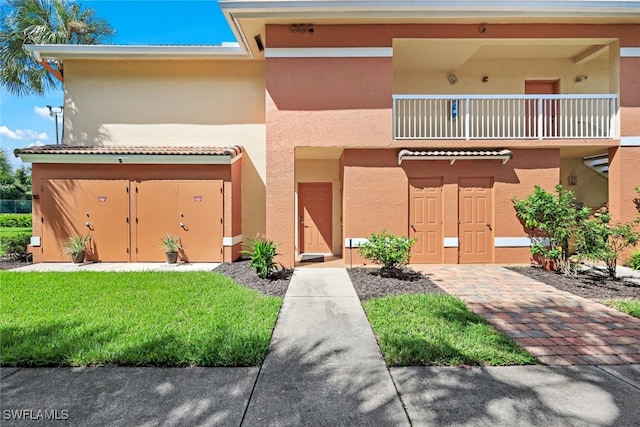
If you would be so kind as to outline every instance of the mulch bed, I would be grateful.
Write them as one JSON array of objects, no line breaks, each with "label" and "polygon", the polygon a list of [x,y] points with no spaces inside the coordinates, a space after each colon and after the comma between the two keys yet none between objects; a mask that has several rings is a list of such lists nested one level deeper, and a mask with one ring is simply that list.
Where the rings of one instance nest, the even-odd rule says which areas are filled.
[{"label": "mulch bed", "polygon": [[0,257],[0,270],[9,270],[17,268],[28,265],[29,263],[28,261],[24,260],[18,260],[8,257]]},{"label": "mulch bed", "polygon": [[293,270],[281,270],[275,275],[269,279],[263,279],[259,278],[255,271],[249,267],[249,260],[243,260],[230,263],[224,263],[217,267],[214,271],[224,275],[233,279],[240,284],[250,289],[253,289],[266,295],[272,296],[283,297],[286,293]]},{"label": "mulch bed", "polygon": [[380,268],[366,268],[360,267],[347,270],[354,287],[361,301],[364,302],[372,298],[394,295],[423,293],[440,294],[447,294],[426,276],[408,268],[404,270],[395,277],[380,277]]},{"label": "mulch bed", "polygon": [[567,275],[532,266],[507,267],[508,269],[564,291],[578,295],[582,297],[597,301],[602,301],[612,299],[624,299],[629,298],[640,299],[640,285],[633,282],[621,279],[615,280],[609,279],[606,273],[595,269],[591,269],[580,272],[576,275]]}]

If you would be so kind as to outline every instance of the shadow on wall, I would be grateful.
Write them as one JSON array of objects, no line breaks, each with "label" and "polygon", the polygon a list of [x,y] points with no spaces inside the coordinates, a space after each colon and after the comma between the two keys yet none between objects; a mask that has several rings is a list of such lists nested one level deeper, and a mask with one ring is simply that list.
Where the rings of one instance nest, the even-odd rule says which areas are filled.
[{"label": "shadow on wall", "polygon": [[94,109],[89,106],[86,108],[79,108],[73,100],[67,100],[65,103],[65,114],[62,144],[69,145],[92,146],[100,146],[109,145],[112,141],[112,135],[105,127],[103,121],[98,120],[100,115],[94,113]]}]

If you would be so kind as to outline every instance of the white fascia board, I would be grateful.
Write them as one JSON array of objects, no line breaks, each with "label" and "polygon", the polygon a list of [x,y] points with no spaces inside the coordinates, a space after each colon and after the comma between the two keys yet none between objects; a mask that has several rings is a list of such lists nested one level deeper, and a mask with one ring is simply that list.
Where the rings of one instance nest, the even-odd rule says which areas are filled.
[{"label": "white fascia board", "polygon": [[39,56],[43,58],[54,59],[79,59],[83,58],[98,59],[175,59],[179,58],[192,59],[246,59],[251,57],[240,45],[234,43],[221,46],[188,46],[128,45],[68,45],[48,44],[24,45],[25,49],[35,57]]},{"label": "white fascia board", "polygon": [[234,159],[227,155],[217,155],[213,156],[197,155],[101,155],[96,154],[94,155],[85,154],[81,155],[71,154],[22,154],[18,156],[23,162],[36,163],[62,164],[66,163],[71,164],[194,164],[227,165],[233,163]]},{"label": "white fascia board", "polygon": [[423,18],[446,17],[469,18],[498,17],[565,17],[569,18],[588,17],[614,17],[627,18],[640,17],[640,1],[590,0],[546,1],[535,1],[505,0],[500,1],[460,0],[438,1],[429,0],[377,1],[288,0],[219,0],[218,3],[222,10],[233,15],[237,18],[344,18],[361,18],[365,16],[369,18]]}]

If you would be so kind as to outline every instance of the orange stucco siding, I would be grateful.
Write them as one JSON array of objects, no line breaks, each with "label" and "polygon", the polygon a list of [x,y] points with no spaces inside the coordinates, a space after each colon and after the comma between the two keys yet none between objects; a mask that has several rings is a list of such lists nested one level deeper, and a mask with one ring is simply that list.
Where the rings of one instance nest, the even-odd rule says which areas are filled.
[{"label": "orange stucco siding", "polygon": [[620,58],[620,118],[621,128],[620,132],[621,136],[640,136],[640,58],[635,57],[631,58]]},{"label": "orange stucco siding", "polygon": [[479,27],[481,23],[473,24],[409,24],[397,25],[391,24],[381,25],[373,24],[351,25],[315,25],[313,34],[292,33],[289,25],[267,25],[266,32],[269,47],[390,47],[394,38],[452,38],[456,39],[473,38],[575,38],[619,38],[622,46],[640,46],[640,36],[637,25],[632,24],[612,25],[608,24],[598,25],[576,24],[484,24],[486,31],[480,34]]},{"label": "orange stucco siding", "polygon": [[[406,161],[399,167],[397,163],[397,150],[346,150],[344,154],[344,190],[343,201],[345,238],[363,238],[386,229],[390,233],[407,236],[409,227],[408,196],[409,179],[416,178],[443,177],[443,237],[448,238],[458,238],[458,183],[461,177],[493,177],[494,217],[492,221],[495,238],[527,237],[520,222],[516,217],[512,204],[512,197],[524,198],[533,191],[535,184],[552,191],[559,180],[560,154],[558,149],[538,150],[514,150],[513,159],[503,165],[498,160],[460,160],[451,165],[446,161],[430,161],[424,160]],[[517,247],[496,247],[494,262],[528,262],[530,254],[527,248]],[[444,263],[458,263],[458,248],[447,247],[444,251]],[[348,249],[343,256],[347,262],[351,259]],[[362,262],[354,250],[354,263]]]}]

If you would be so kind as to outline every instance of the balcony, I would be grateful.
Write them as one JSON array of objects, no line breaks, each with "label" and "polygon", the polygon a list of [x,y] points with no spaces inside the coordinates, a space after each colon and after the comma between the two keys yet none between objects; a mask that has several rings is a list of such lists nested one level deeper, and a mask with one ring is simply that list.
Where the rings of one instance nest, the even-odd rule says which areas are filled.
[{"label": "balcony", "polygon": [[525,95],[393,95],[393,137],[397,140],[458,139],[460,140],[483,139],[611,139],[616,137],[616,94]]}]

